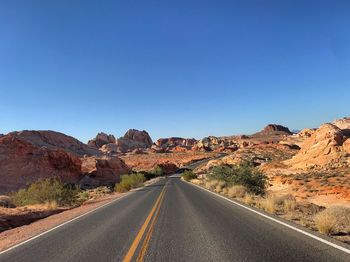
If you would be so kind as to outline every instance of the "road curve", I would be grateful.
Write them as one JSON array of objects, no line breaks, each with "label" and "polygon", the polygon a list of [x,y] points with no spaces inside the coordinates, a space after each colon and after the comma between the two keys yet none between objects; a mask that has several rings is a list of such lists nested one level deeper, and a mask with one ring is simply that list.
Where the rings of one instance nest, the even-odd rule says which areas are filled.
[{"label": "road curve", "polygon": [[0,261],[85,261],[234,261],[349,261],[349,254],[339,250],[299,233],[233,204],[223,199],[182,181],[178,177],[166,178],[158,183],[131,193],[127,196],[115,202],[0,255]]}]

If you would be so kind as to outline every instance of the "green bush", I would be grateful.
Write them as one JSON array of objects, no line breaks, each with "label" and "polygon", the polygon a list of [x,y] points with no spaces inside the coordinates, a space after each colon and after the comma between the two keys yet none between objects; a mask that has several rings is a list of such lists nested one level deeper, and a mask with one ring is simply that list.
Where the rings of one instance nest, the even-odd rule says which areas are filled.
[{"label": "green bush", "polygon": [[220,180],[226,182],[226,184],[230,186],[235,185],[242,185],[246,187],[249,192],[256,194],[264,194],[267,184],[267,176],[263,173],[255,168],[254,166],[247,162],[242,163],[237,165],[230,166],[226,165],[221,165],[213,167],[209,175],[209,179],[215,179]]},{"label": "green bush", "polygon": [[163,167],[161,167],[157,165],[158,166],[155,166],[152,172],[155,176],[162,176],[164,173],[163,169],[161,168]]},{"label": "green bush", "polygon": [[187,170],[183,172],[182,175],[182,176],[185,181],[189,181],[193,179],[196,179],[197,177],[197,175],[192,171]]},{"label": "green bush", "polygon": [[53,178],[55,179],[42,179],[30,185],[28,189],[21,189],[18,191],[11,194],[11,198],[14,203],[18,206],[30,205],[35,204],[42,204],[52,202],[56,202],[60,206],[70,206],[76,204],[77,200],[77,196],[80,190],[80,189],[73,186],[62,183],[60,180]]},{"label": "green bush", "polygon": [[121,182],[115,185],[115,191],[120,192],[124,192],[128,191],[133,188],[136,188],[142,186],[144,181],[145,181],[145,177],[144,174],[140,173],[136,173],[128,175],[123,175],[121,178]]}]

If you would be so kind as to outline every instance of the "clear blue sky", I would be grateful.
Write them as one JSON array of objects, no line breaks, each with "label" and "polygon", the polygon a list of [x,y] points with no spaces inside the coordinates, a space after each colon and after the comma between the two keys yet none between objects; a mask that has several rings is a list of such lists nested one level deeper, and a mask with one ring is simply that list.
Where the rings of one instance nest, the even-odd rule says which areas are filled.
[{"label": "clear blue sky", "polygon": [[0,8],[0,133],[26,129],[50,129],[60,131],[86,141],[101,130],[120,136],[129,128],[146,129],[154,139],[161,137],[179,136],[200,138],[209,135],[227,135],[243,133],[253,133],[269,123],[279,123],[294,129],[317,126],[322,123],[350,114],[350,1],[323,0],[229,1],[129,1],[70,1],[1,0]]}]

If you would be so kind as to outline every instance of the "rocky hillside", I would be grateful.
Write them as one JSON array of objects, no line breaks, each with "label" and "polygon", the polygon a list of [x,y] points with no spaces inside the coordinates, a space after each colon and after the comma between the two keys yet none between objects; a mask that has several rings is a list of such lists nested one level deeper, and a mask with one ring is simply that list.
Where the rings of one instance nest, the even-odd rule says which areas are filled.
[{"label": "rocky hillside", "polygon": [[301,146],[301,150],[291,159],[284,162],[285,164],[294,168],[306,169],[315,168],[334,168],[343,166],[349,164],[350,146],[350,138],[346,132],[333,124],[325,124],[315,131],[305,140]]},{"label": "rocky hillside", "polygon": [[0,185],[0,194],[9,192],[26,186],[39,179],[44,178],[59,177],[63,182],[78,184],[86,186],[108,185],[119,181],[119,175],[129,172],[129,169],[122,160],[114,156],[104,156],[102,152],[87,145],[73,138],[57,132],[51,131],[24,131],[20,132],[12,132],[0,138],[0,180],[2,181]]}]

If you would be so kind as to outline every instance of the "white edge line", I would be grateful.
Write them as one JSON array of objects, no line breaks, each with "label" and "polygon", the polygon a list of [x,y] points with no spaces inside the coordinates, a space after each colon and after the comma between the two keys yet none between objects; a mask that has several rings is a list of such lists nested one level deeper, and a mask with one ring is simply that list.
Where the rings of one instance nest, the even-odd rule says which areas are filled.
[{"label": "white edge line", "polygon": [[275,222],[289,228],[312,238],[344,252],[350,254],[350,249],[348,249],[339,245],[333,243],[315,235],[298,228],[286,223],[272,217],[260,212],[241,204],[237,202],[227,198],[221,195],[211,191],[198,185],[182,180],[183,181],[194,186],[206,191],[214,195],[222,198],[236,205],[246,209],[259,215]]},{"label": "white edge line", "polygon": [[50,229],[32,237],[28,239],[0,252],[0,256],[1,255],[10,251],[33,240],[42,236],[61,227],[78,219],[91,213],[100,209],[117,201],[118,201],[127,196],[130,195],[132,192],[125,194],[125,195],[113,200],[87,212],[87,213],[82,214],[69,220]]}]

